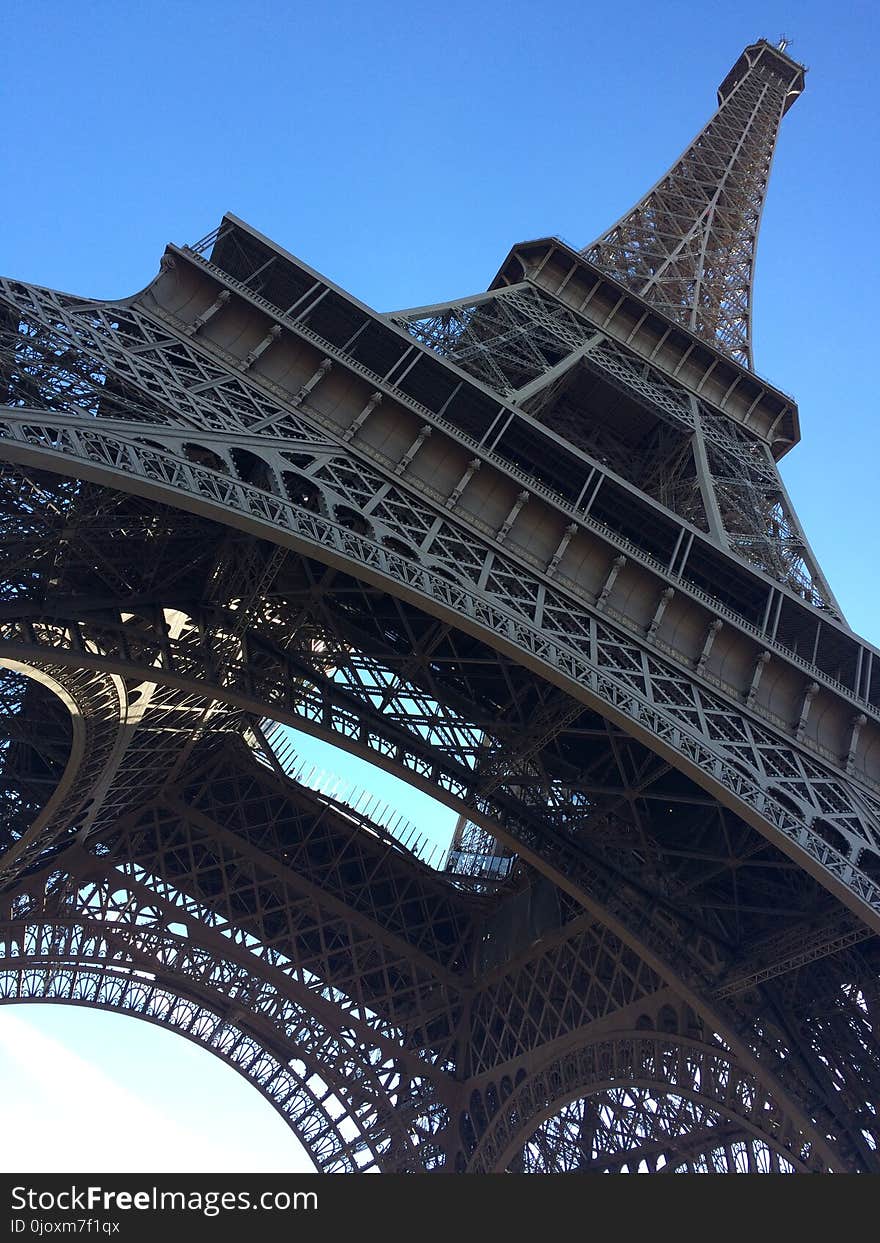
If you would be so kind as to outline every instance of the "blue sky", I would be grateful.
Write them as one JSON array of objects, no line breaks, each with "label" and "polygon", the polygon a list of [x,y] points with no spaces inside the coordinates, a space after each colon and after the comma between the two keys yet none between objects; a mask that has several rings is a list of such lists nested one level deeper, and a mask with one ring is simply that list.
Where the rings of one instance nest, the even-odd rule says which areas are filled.
[{"label": "blue sky", "polygon": [[[2,63],[6,186],[0,209],[0,272],[98,298],[130,294],[150,281],[166,241],[194,242],[231,210],[380,310],[437,301],[485,288],[513,242],[555,233],[577,247],[588,243],[650,187],[710,115],[718,85],[746,43],[788,34],[791,54],[808,65],[807,89],[783,123],[758,250],[755,343],[756,370],[800,402],[803,441],[783,464],[783,476],[821,563],[854,629],[880,642],[876,501],[880,439],[875,413],[878,157],[876,70],[880,41],[873,3],[703,3],[687,0],[615,5],[561,0],[428,6],[327,0],[323,3],[113,3],[7,0]],[[124,1020],[106,1018],[109,1048],[136,1048],[140,1067],[150,1055],[169,1067],[183,1042],[137,1025],[138,1035],[115,1036]],[[63,1020],[52,1035],[102,1065],[97,1025],[75,1046],[74,1020]],[[242,1089],[266,1123],[284,1127],[236,1075],[187,1046],[186,1054]],[[195,1126],[194,1071],[179,1092],[182,1127]],[[114,1053],[105,1072],[114,1083],[129,1074]],[[47,1034],[53,1011],[39,1009],[40,1033]],[[228,1132],[242,1129],[241,1113],[231,1113]]]}]

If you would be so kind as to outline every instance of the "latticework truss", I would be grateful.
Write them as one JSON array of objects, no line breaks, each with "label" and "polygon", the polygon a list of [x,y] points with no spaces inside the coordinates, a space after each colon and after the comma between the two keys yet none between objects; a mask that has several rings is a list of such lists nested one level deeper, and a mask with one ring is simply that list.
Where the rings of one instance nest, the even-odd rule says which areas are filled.
[{"label": "latticework truss", "polygon": [[499,289],[489,298],[395,316],[411,335],[525,410],[629,482],[814,603],[834,610],[837,606],[812,553],[783,486],[769,446],[748,429],[719,414],[675,380],[534,287]]},{"label": "latticework truss", "polygon": [[[245,1075],[285,1117],[322,1171],[819,1171],[878,1169],[877,932],[880,928],[880,662],[843,622],[779,480],[775,461],[797,438],[797,413],[783,396],[576,253],[551,240],[517,247],[489,294],[398,316],[376,315],[231,216],[198,248],[170,247],[155,282],[134,299],[100,304],[9,281],[0,284],[0,555],[1,1000],[66,1001],[138,1015],[195,1039]],[[460,815],[453,846],[439,871],[369,811],[312,788],[276,739],[286,724],[314,734],[431,792]],[[740,79],[757,82],[770,54],[762,50]]]},{"label": "latticework truss", "polygon": [[584,251],[589,260],[746,367],[752,367],[751,336],[752,287],[757,236],[780,120],[803,88],[804,70],[779,49],[762,40],[746,49],[719,89],[719,110],[668,172],[637,205]]}]

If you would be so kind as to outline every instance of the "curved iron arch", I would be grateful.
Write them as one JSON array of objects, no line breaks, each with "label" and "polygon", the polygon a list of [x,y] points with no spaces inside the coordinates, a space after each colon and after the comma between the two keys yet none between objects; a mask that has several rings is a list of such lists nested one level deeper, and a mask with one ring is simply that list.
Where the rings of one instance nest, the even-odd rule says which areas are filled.
[{"label": "curved iron arch", "polygon": [[[123,647],[112,656],[106,650],[99,654],[83,653],[79,644],[71,644],[67,652],[54,648],[53,654],[60,665],[67,658],[74,669],[84,665],[104,671],[145,678],[158,672],[163,681],[191,693],[201,693],[253,712],[265,711],[266,700],[257,694],[257,687],[248,685],[246,694],[231,688],[224,677],[214,678],[211,686],[192,678],[193,650],[180,643],[181,654],[189,657],[188,676],[169,672],[166,664],[159,671],[152,662],[134,663],[132,650]],[[767,1070],[759,1064],[752,1050],[740,1040],[734,1026],[720,1018],[717,1007],[692,987],[696,980],[687,981],[678,970],[671,973],[660,943],[659,952],[641,937],[637,937],[610,909],[575,885],[574,894],[615,931],[679,990],[684,992],[691,1004],[707,1018],[710,1026],[734,1042],[738,1054],[746,1063],[753,1062],[756,1072],[766,1078]],[[339,736],[313,718],[305,722],[312,733],[329,741],[340,742],[351,750],[379,760],[388,770],[426,789],[431,789],[432,782],[400,762],[394,763],[380,753],[377,758],[362,744],[356,745],[342,732]],[[444,800],[500,836],[505,836],[505,825],[492,818],[492,795],[488,798],[485,811],[447,793]],[[272,713],[278,718],[299,726],[303,723],[295,712],[278,704],[277,683]],[[35,657],[41,650],[38,644],[26,650],[14,643],[12,650],[16,659]],[[807,1117],[783,1087],[778,1085],[777,1095],[787,1099],[792,1114],[800,1113],[805,1123]],[[176,640],[169,636],[162,647],[167,656],[174,652]],[[116,632],[122,640],[122,627],[105,626],[103,633],[109,637]],[[560,872],[558,882],[571,891],[571,878]],[[825,1150],[829,1162],[834,1159],[830,1149]],[[523,850],[524,857],[529,858],[529,851]]]},{"label": "curved iron arch", "polygon": [[[589,1096],[636,1087],[659,1093],[679,1095],[715,1112],[742,1133],[763,1142],[801,1172],[825,1172],[829,1167],[814,1138],[804,1135],[754,1077],[739,1067],[723,1046],[702,1042],[682,1035],[638,1030],[618,1033],[573,1050],[528,1076],[515,1086],[481,1136],[467,1166],[470,1172],[499,1172],[505,1170],[540,1127],[570,1103]],[[691,1083],[679,1082],[658,1069],[659,1058],[664,1055],[675,1061],[680,1070],[682,1058],[689,1054],[693,1062]],[[707,1149],[716,1146],[707,1133]]]},{"label": "curved iron arch", "polygon": [[[82,655],[82,648],[76,655],[76,659],[71,659],[71,664],[79,666],[87,661],[93,659]],[[15,641],[11,644],[10,653],[13,659],[15,659],[22,654],[20,648],[16,646]],[[396,553],[390,553],[384,549],[382,549],[382,556],[387,562],[389,558],[396,559],[399,563],[401,559]],[[704,1001],[695,998],[695,1005],[706,1012],[706,1005]],[[343,539],[356,539],[361,537],[351,532],[347,532]],[[63,660],[63,654],[56,649],[52,651],[52,655],[59,660]],[[195,686],[198,686],[198,691],[204,692],[205,688],[204,684],[195,684],[189,688],[195,690]],[[94,663],[97,667],[101,667],[101,659],[97,658],[94,658]],[[16,629],[15,623],[13,623],[9,632],[11,635]],[[148,667],[148,672],[155,672],[151,663]],[[726,1030],[726,1025],[722,1022],[720,1026],[722,1030]],[[224,686],[224,694],[229,696],[229,691],[227,691],[227,687]],[[235,698],[230,696],[230,702],[236,702]],[[144,666],[140,666],[138,671],[143,672]],[[461,808],[468,810],[472,813],[472,808]],[[128,666],[126,671],[127,673],[132,666]],[[640,947],[644,951],[644,945]],[[680,980],[676,978],[676,984]],[[112,666],[107,665],[107,669]],[[624,935],[626,935],[625,930],[624,931]],[[167,680],[172,681],[172,679]]]},{"label": "curved iron arch", "polygon": [[[277,479],[267,478],[270,487],[253,486],[231,470],[217,472],[170,449],[147,444],[141,429],[97,435],[86,419],[79,428],[70,417],[52,418],[35,411],[9,416],[2,452],[8,459],[66,475],[81,476],[198,514],[316,558],[406,600],[482,639],[498,651],[511,653],[534,671],[612,719],[654,751],[674,758],[677,767],[798,861],[820,866],[858,895],[860,915],[880,927],[880,886],[812,827],[828,816],[825,804],[810,792],[810,780],[766,779],[759,755],[763,747],[781,748],[787,765],[802,770],[789,742],[770,723],[754,724],[762,741],[742,749],[716,737],[711,748],[693,726],[694,703],[676,704],[682,675],[666,655],[648,654],[619,628],[598,617],[579,596],[562,593],[568,608],[584,614],[570,634],[549,634],[518,599],[478,590],[474,576],[444,573],[435,566],[403,557],[375,539],[289,500]],[[880,823],[880,805],[866,789],[857,796],[825,758],[809,757],[810,776],[832,784],[837,807],[835,824],[857,846],[865,844]],[[624,664],[632,660],[643,673],[628,679],[610,671],[612,650]],[[702,712],[724,715],[727,702],[702,689]],[[535,574],[534,568],[513,560],[508,568],[522,580]],[[22,423],[32,413],[35,427]],[[132,475],[131,462],[141,463]]]},{"label": "curved iron arch", "polygon": [[[108,960],[102,952],[85,952],[81,943],[105,937],[106,929],[96,926],[90,933],[88,920],[17,920],[0,925],[0,944],[17,949],[0,957],[0,1004],[29,1003],[57,1003],[118,1012],[149,1021],[189,1039],[215,1054],[245,1077],[284,1118],[320,1172],[360,1172],[383,1169],[420,1168],[417,1143],[412,1142],[410,1158],[401,1166],[400,1144],[395,1152],[395,1128],[388,1125],[394,1107],[346,1103],[344,1078],[292,1040],[287,1060],[283,1059],[280,1037],[271,1043],[259,1031],[259,1015],[238,998],[225,998],[218,992],[201,997],[181,980],[176,988],[168,977],[161,981],[152,972]],[[160,938],[167,948],[180,939],[166,933]],[[156,929],[137,929],[139,934],[156,933]],[[72,947],[78,933],[82,938],[78,949]],[[62,954],[65,943],[72,948]]]}]

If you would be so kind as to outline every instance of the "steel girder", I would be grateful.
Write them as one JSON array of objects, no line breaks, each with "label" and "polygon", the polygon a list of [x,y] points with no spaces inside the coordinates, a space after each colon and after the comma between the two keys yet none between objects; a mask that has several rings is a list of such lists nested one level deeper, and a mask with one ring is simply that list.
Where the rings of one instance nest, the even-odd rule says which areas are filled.
[{"label": "steel girder", "polygon": [[[225,620],[223,629],[224,633],[212,644],[212,648],[217,652],[222,652],[225,646],[228,650],[229,642],[229,633],[235,629],[235,623],[233,619],[232,623],[228,618]],[[478,744],[478,739],[482,739],[483,734],[482,730],[476,730],[471,726],[469,733],[471,740],[471,753]],[[90,644],[80,645],[77,643],[76,645],[81,654],[77,659],[79,663],[83,660],[92,660],[91,656],[85,654]],[[408,724],[412,724],[412,712],[411,707],[407,711],[402,714]],[[156,660],[155,655],[146,662],[146,669],[155,668]],[[167,660],[166,656],[159,662],[164,665],[166,672],[164,676],[167,676],[167,671],[171,666],[171,662]],[[141,629],[141,623],[134,627],[130,637],[135,639]],[[333,661],[344,665],[344,659],[340,661],[340,655],[337,653],[333,653]],[[437,738],[439,738],[438,728],[437,730],[438,723],[436,718],[433,723],[433,731]],[[203,622],[198,628],[205,634],[208,628]],[[460,750],[462,743],[461,739],[456,739],[456,748]],[[374,676],[370,684],[371,688],[375,689],[376,681]],[[106,614],[106,608],[108,601],[105,599],[102,603]],[[285,679],[281,679],[277,685],[283,685]],[[171,610],[176,617],[179,610]],[[386,704],[386,710],[384,716],[388,716],[388,707]],[[251,661],[253,664],[253,653],[251,653]],[[436,740],[433,747],[436,751]],[[289,683],[290,677],[285,680]],[[361,716],[364,710],[361,709]],[[139,680],[144,681],[143,677]],[[353,719],[349,716],[349,720]]]},{"label": "steel girder", "polygon": [[[776,50],[752,47],[724,86],[721,112],[670,178],[699,166],[719,180],[696,225],[657,263],[649,247],[673,236],[655,224],[672,203],[669,177],[591,256],[559,269],[560,244],[523,246],[487,296],[380,318],[233,218],[196,250],[170,248],[158,279],[135,300],[99,304],[5,281],[0,349],[8,399],[0,427],[4,745],[5,998],[55,998],[134,1012],[201,1040],[248,1075],[285,1114],[321,1169],[872,1169],[876,1166],[878,861],[880,857],[879,665],[843,622],[780,483],[774,460],[797,436],[791,405],[698,340],[746,358],[752,239],[722,255],[721,232],[745,228],[764,189],[760,167],[744,199],[738,153],[723,163],[734,114],[749,94],[741,148],[775,140]],[[509,852],[505,874],[434,875],[368,818],[298,786],[249,728],[261,716],[300,725],[436,793],[474,827],[476,848]],[[656,269],[625,335],[617,327],[629,294],[598,315],[615,244]],[[689,329],[655,329],[651,301]],[[665,305],[688,287],[689,318]],[[740,293],[718,311],[719,280]]]},{"label": "steel girder", "polygon": [[[800,716],[781,731],[771,703],[762,714],[758,690],[771,656],[754,643],[754,667],[740,666],[741,698],[707,689],[682,660],[672,661],[654,623],[666,610],[669,588],[657,592],[646,635],[609,620],[608,596],[621,568],[616,558],[594,604],[553,583],[510,548],[500,551],[471,523],[444,518],[399,486],[381,482],[384,504],[380,515],[370,503],[381,481],[361,470],[360,498],[355,491],[355,469],[343,458],[335,464],[336,497],[325,485],[326,510],[308,494],[304,505],[287,499],[289,484],[269,473],[263,488],[210,468],[163,447],[156,436],[103,424],[100,435],[64,420],[52,427],[25,414],[7,417],[9,456],[94,474],[195,509],[276,537],[424,601],[424,608],[491,637],[490,643],[540,668],[577,697],[600,703],[619,721],[675,758],[685,769],[743,814],[875,919],[880,917],[880,892],[873,877],[880,855],[880,805],[869,784],[862,790],[829,759],[824,741],[812,750],[803,734],[820,687],[801,683],[787,697]],[[79,620],[59,613],[52,623],[19,599],[5,611],[4,635],[11,659],[40,648],[43,659],[80,649]],[[153,645],[154,657],[173,667],[176,646],[212,668],[224,659],[220,651],[194,647],[192,634],[180,644],[172,633]],[[103,643],[122,651],[133,642],[146,659],[147,644],[123,624],[96,623]],[[413,548],[413,530],[428,528],[428,550]],[[842,747],[853,731],[830,717]],[[703,636],[690,634],[696,653],[706,650]],[[345,523],[326,515],[344,507]],[[362,532],[351,525],[358,517],[365,524]],[[232,666],[243,666],[240,649]],[[98,651],[84,659],[101,662]]]},{"label": "steel girder", "polygon": [[[470,776],[469,759],[481,747],[477,740],[484,737],[484,728],[477,729],[458,718],[449,718],[445,724],[438,714],[440,704],[435,701],[434,714],[419,718],[414,711],[415,696],[420,696],[424,702],[424,689],[415,684],[411,690],[398,685],[393,699],[389,700],[386,694],[382,712],[372,711],[373,720],[366,720],[368,698],[380,684],[381,670],[365,677],[365,669],[369,666],[363,654],[353,663],[350,656],[355,641],[362,650],[367,644],[363,634],[333,633],[328,620],[328,609],[318,617],[318,624],[311,632],[322,635],[320,660],[312,656],[311,676],[322,681],[324,693],[335,693],[337,705],[335,723],[343,738],[348,734],[348,741],[351,746],[351,725],[358,721],[363,722],[358,731],[358,738],[364,738],[363,725],[368,727],[367,738],[373,741],[380,755],[384,754],[386,761],[392,756],[399,761],[408,753],[413,758],[409,761],[415,769],[421,766],[423,772],[433,773],[434,779],[443,776],[448,786],[455,772],[448,760],[446,773],[437,763],[436,755],[444,733],[447,738],[446,751],[448,755],[459,757],[458,777],[466,779]],[[260,652],[255,641],[248,636],[248,649],[252,665],[261,666],[267,675],[267,684],[294,686],[303,715],[291,718],[314,724],[316,720],[325,725],[334,722],[334,709],[316,705],[314,691],[308,693],[302,674],[310,672],[307,664],[298,665],[295,673],[275,674],[266,662],[270,648],[264,639]],[[650,776],[650,768],[645,769],[646,762],[658,769],[656,761],[631,757],[624,761],[624,773],[635,774],[635,781],[632,775],[618,777],[620,793],[617,802],[624,802],[630,786],[644,786],[645,772]],[[335,681],[326,677],[321,678],[322,668],[329,661],[348,674],[347,690],[343,692],[338,685],[339,673]],[[607,795],[615,792],[598,784],[609,779],[601,772],[596,785],[591,786],[589,780],[581,780],[586,793]],[[422,745],[420,756],[417,749],[420,741],[419,733],[429,722],[434,736],[430,746]],[[409,642],[406,653],[407,664],[414,673],[416,643]],[[500,668],[490,679],[496,685],[506,677],[509,681],[514,670],[508,670],[506,676]],[[631,855],[619,863],[620,870],[632,874],[633,859]],[[225,642],[222,632],[210,643],[213,650],[222,651]],[[675,791],[658,794],[662,805],[669,807],[669,799],[676,799]],[[584,809],[584,821],[589,822],[589,812],[593,812],[594,820],[602,809],[587,805]],[[131,637],[138,647],[143,640],[142,630],[139,626]],[[154,655],[144,661],[144,671],[157,668]],[[165,671],[163,676],[168,677],[173,663],[166,658],[160,662]],[[204,617],[197,627],[204,635],[208,633],[209,623]],[[225,688],[218,687],[214,693],[228,693],[228,678],[220,676],[220,682],[226,684]],[[611,891],[616,882],[613,872],[605,883],[606,891]],[[401,737],[404,728],[409,732],[408,746],[402,750]],[[431,751],[435,752],[432,770],[424,767]],[[594,897],[599,888],[595,876],[589,886]],[[684,939],[672,952],[680,961]],[[702,942],[703,956],[705,960],[705,937],[697,930],[698,942]],[[84,653],[86,645],[82,645],[79,661],[92,659]],[[294,615],[300,623],[304,610],[294,609]],[[344,585],[337,584],[335,598],[339,600],[345,597],[338,594]],[[589,732],[607,736],[607,727]],[[407,707],[395,706],[394,699],[407,701]],[[360,705],[352,696],[352,690],[360,693]],[[314,597],[316,593],[313,583],[306,593]],[[229,619],[224,617],[224,631],[230,630]],[[639,848],[646,844],[643,836],[635,843]],[[472,713],[485,712],[485,708],[479,704]],[[437,657],[436,644],[427,658]],[[669,944],[668,930],[664,935],[661,929],[661,938]],[[136,680],[141,684],[146,678],[138,673]],[[625,740],[625,735],[615,743],[619,748]],[[509,1002],[502,1002],[502,1009],[509,1011]],[[193,651],[189,650],[190,673],[193,669],[191,662]],[[718,851],[719,865],[723,858],[723,851]],[[387,631],[387,620],[381,622],[383,630]],[[608,849],[614,849],[614,838],[608,844]],[[297,603],[295,598],[288,602],[288,607]],[[563,857],[563,865],[570,865],[569,860]],[[254,701],[255,708],[261,700],[257,696]],[[135,651],[129,646],[128,655],[133,655]],[[659,765],[661,775],[667,766]],[[764,898],[765,902],[774,903],[774,899]],[[387,659],[389,655],[387,650],[381,654]],[[717,809],[712,810],[713,817],[717,817]],[[393,723],[396,716],[397,722],[396,731]],[[632,841],[623,845],[632,847]],[[682,968],[679,960],[677,971]],[[485,673],[480,678],[485,681]],[[483,720],[481,726],[488,723]]]},{"label": "steel girder", "polygon": [[[397,314],[392,318],[418,340],[531,413],[535,418],[720,544],[810,601],[839,615],[839,607],[809,545],[781,479],[769,445],[751,430],[725,416],[598,326],[544,291],[540,284],[525,283],[495,290],[492,296]],[[620,395],[616,402],[608,402],[608,388]]]},{"label": "steel girder", "polygon": [[[321,1168],[432,1168],[442,1153],[463,1168],[476,1137],[475,1125],[502,1106],[505,1082],[520,1082],[560,1050],[595,1040],[597,1026],[619,1026],[621,1009],[648,1009],[667,1030],[670,995],[644,963],[600,927],[578,915],[526,951],[518,964],[503,964],[476,981],[469,961],[456,982],[453,957],[434,965],[414,943],[419,927],[436,947],[450,921],[460,924],[479,909],[470,898],[449,916],[452,892],[389,859],[388,842],[375,845],[307,791],[286,791],[266,769],[243,767],[227,749],[223,754],[209,748],[178,790],[167,789],[154,808],[132,813],[97,857],[72,847],[48,875],[28,877],[11,903],[6,942],[14,957],[5,976],[5,1000],[34,996],[116,1007],[180,1029],[236,1062],[286,1115]],[[321,1035],[308,1083],[320,1082],[369,1126],[351,1151],[339,1152],[305,1108],[277,1051],[282,1037],[302,1067],[305,1014],[313,1037],[318,1021],[337,1035]],[[394,1091],[393,1121],[410,1140],[386,1141],[375,1103],[352,1059],[366,1051]],[[454,1083],[455,1054],[448,1038],[465,1009],[470,1012],[471,1071],[479,1049],[482,1069],[472,1083]],[[415,1114],[407,1114],[400,1085],[403,1074],[420,1089]],[[346,1075],[332,1079],[334,1041],[347,1040]],[[790,1157],[812,1147],[795,1127],[784,1142]],[[422,977],[420,1002],[403,974]],[[720,1103],[725,1118],[738,1099],[729,1093]],[[299,803],[311,827],[293,821]],[[51,942],[34,925],[51,922]],[[425,1002],[425,983],[441,1003]],[[418,1129],[433,1117],[437,1134]],[[698,1018],[689,1010],[691,1032],[701,1029]],[[777,1119],[765,1138],[773,1142],[779,1128]],[[256,1056],[255,1032],[267,1056]],[[358,891],[368,907],[358,911]],[[667,1137],[674,1150],[682,1137]]]}]

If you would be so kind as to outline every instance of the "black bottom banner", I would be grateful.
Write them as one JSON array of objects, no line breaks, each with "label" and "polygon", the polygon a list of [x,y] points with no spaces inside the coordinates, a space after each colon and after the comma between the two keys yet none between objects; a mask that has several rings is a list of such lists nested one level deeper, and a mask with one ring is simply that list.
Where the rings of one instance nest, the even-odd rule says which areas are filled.
[{"label": "black bottom banner", "polygon": [[351,1175],[17,1174],[0,1176],[0,1223],[4,1218],[9,1237],[23,1241],[71,1236],[91,1239],[193,1241],[231,1237],[261,1241],[324,1238],[328,1228],[364,1228],[369,1222],[392,1239],[405,1230],[474,1229],[478,1224],[535,1234],[535,1243],[544,1243],[546,1234],[581,1219],[585,1230],[609,1225],[631,1234],[634,1227],[656,1223],[656,1212],[667,1207],[685,1211],[694,1223],[703,1212],[709,1222],[745,1207],[744,1200],[757,1201],[757,1208],[774,1201],[788,1213],[800,1207],[808,1210],[815,1223],[814,1210],[829,1198],[828,1180],[761,1177],[686,1176],[682,1178],[588,1177],[576,1175],[383,1175],[359,1178]]}]

